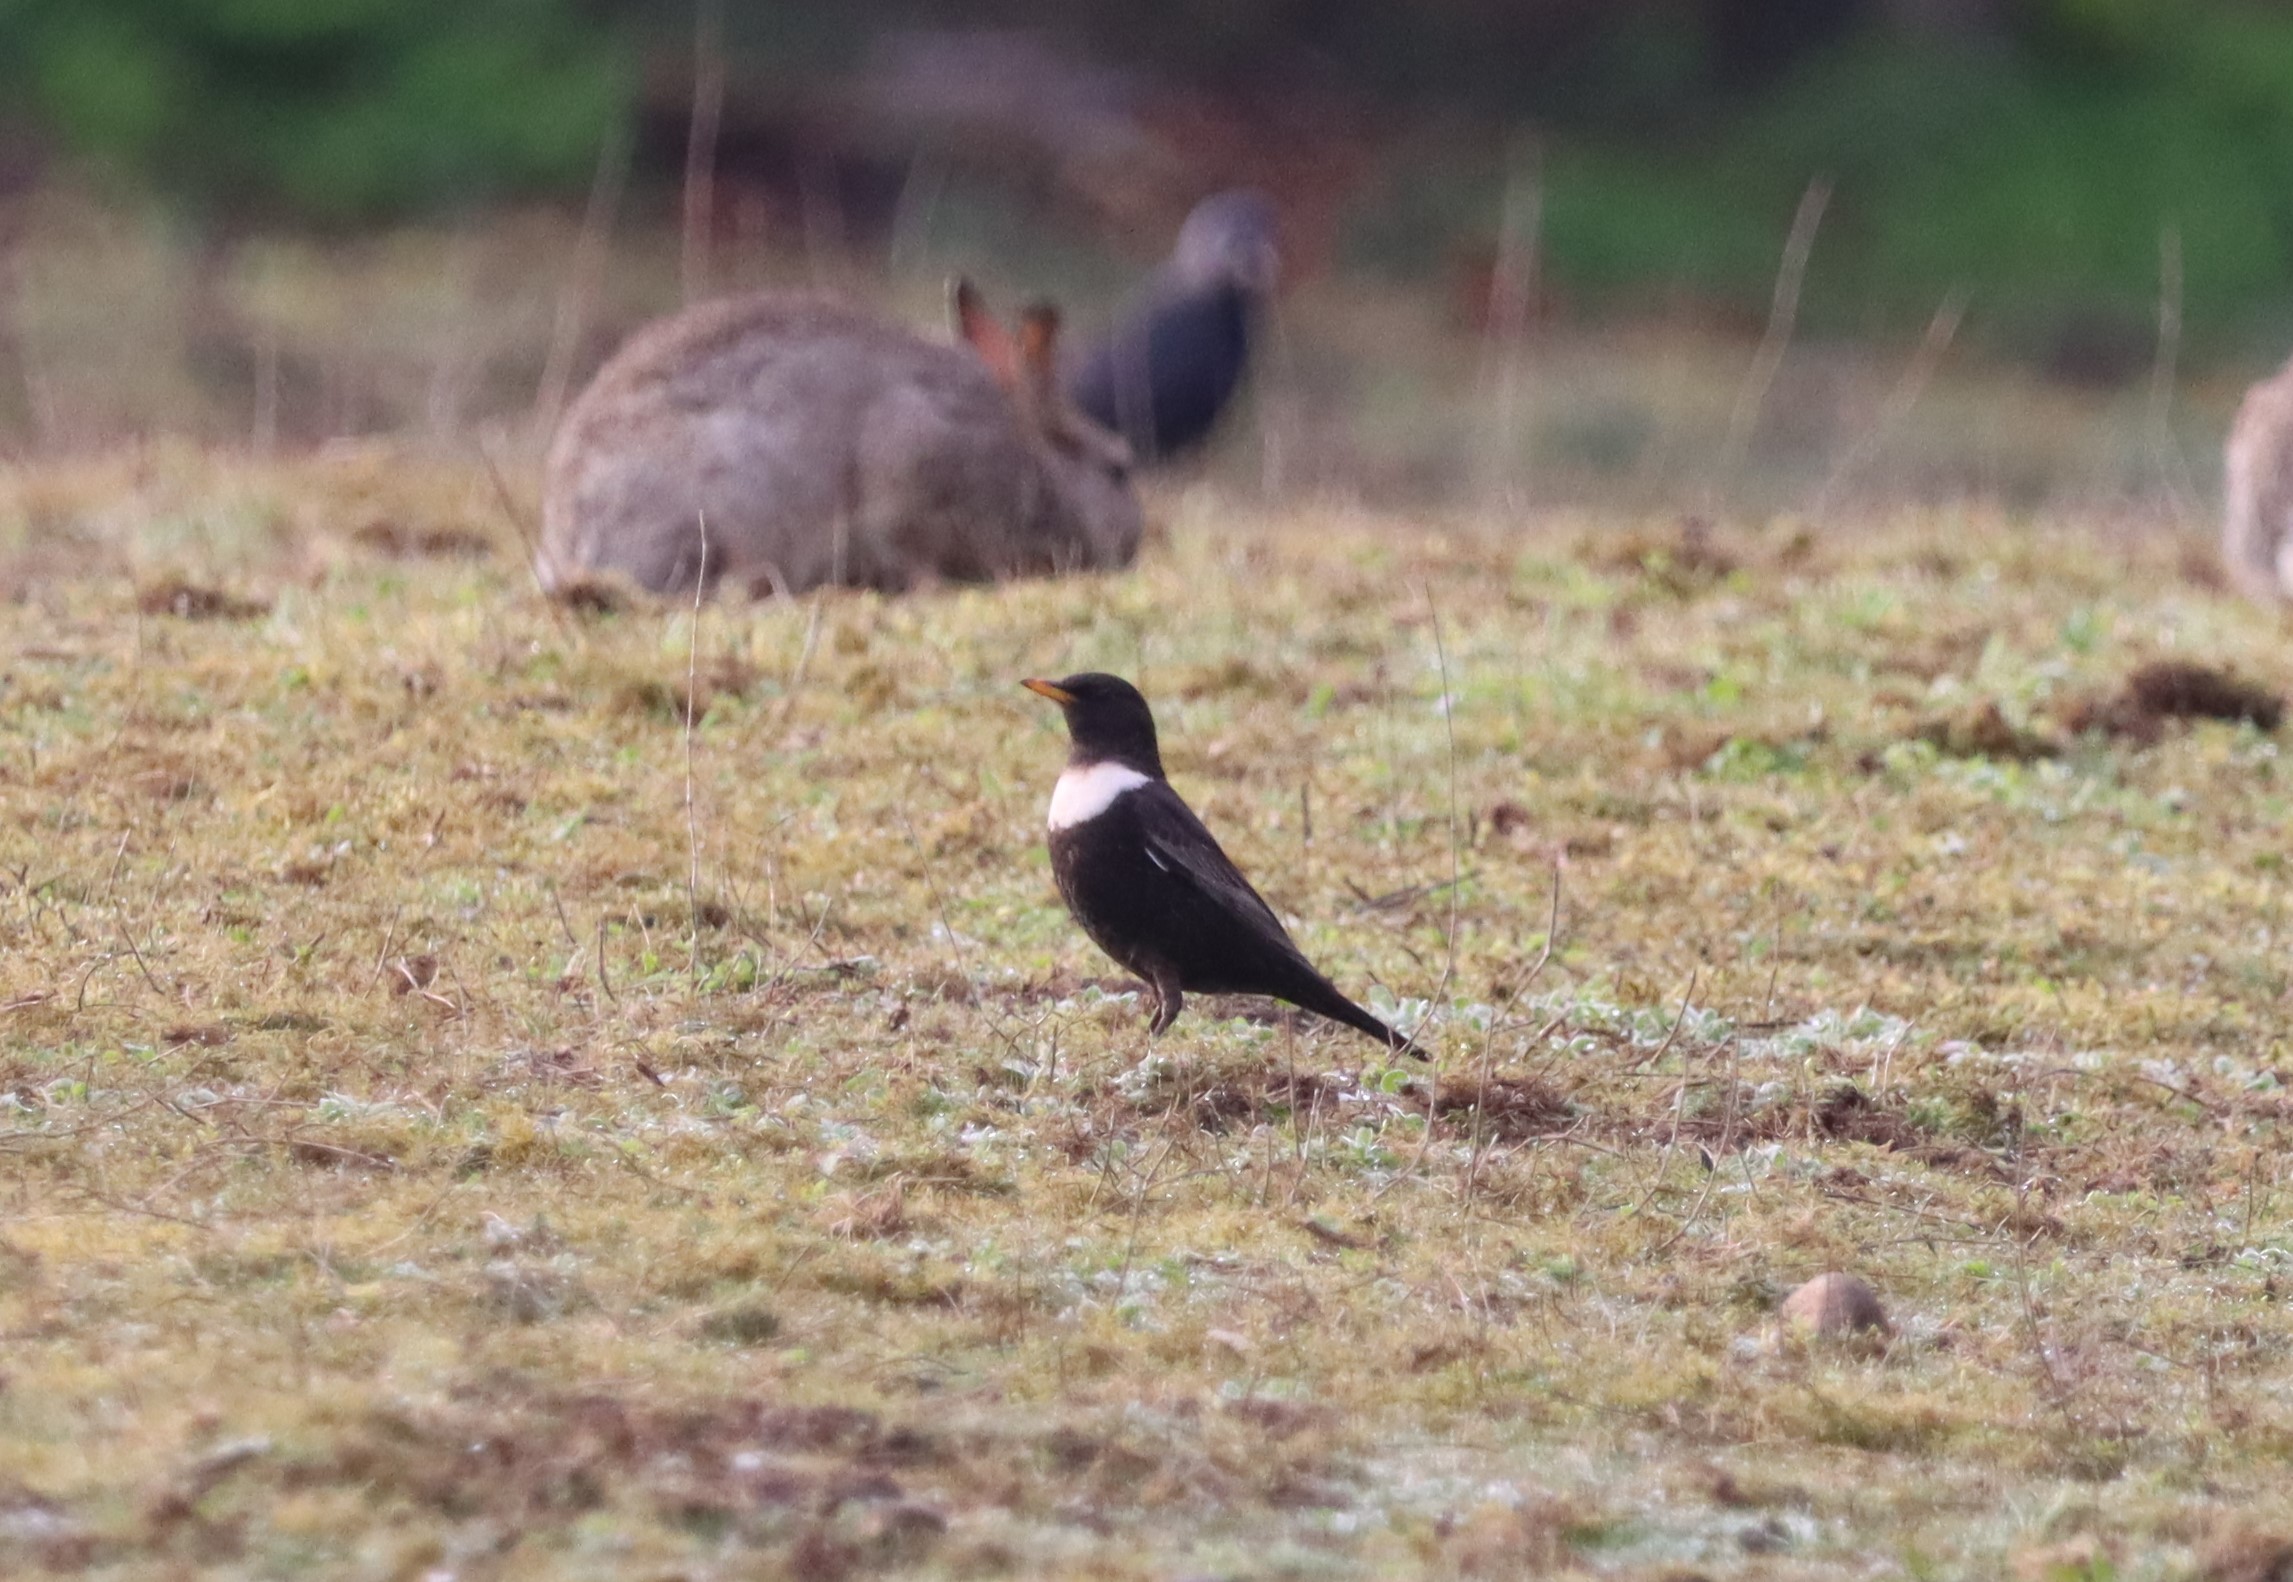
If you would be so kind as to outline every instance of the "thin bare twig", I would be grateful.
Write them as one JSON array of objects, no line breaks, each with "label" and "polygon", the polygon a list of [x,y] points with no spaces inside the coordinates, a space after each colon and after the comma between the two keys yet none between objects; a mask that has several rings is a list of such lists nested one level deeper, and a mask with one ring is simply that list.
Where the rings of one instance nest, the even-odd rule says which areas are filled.
[{"label": "thin bare twig", "polygon": [[564,907],[561,894],[555,884],[546,885],[546,891],[552,904],[556,916],[571,948],[578,954],[581,948],[581,943],[572,928]]},{"label": "thin bare twig", "polygon": [[[1462,1199],[1469,1206],[1475,1195],[1491,1142],[1487,1118],[1487,1099],[1493,1073],[1495,1034],[1494,1017],[1491,1030],[1483,1039],[1478,1064],[1474,1133]],[[1562,894],[1562,864],[1557,852],[1553,862],[1553,884],[1544,942],[1539,953],[1510,995],[1515,1000],[1526,994],[1550,962],[1556,946]],[[1434,1107],[1429,1104],[1427,1136],[1432,1135]],[[1438,1100],[1438,1083],[1434,1095]]]},{"label": "thin bare twig", "polygon": [[124,920],[115,916],[115,927],[147,984],[154,992],[164,995],[165,991],[151,971]]},{"label": "thin bare twig", "polygon": [[1427,606],[1436,653],[1442,692],[1442,713],[1446,736],[1447,765],[1448,833],[1451,864],[1448,919],[1445,931],[1445,956],[1442,976],[1436,988],[1429,1016],[1437,1019],[1445,1006],[1455,972],[1462,871],[1457,785],[1458,751],[1454,720],[1454,697],[1441,618],[1429,585],[1421,583],[1421,593]]},{"label": "thin bare twig", "polygon": [[599,986],[609,1002],[618,1006],[618,998],[610,983],[606,947],[607,918],[601,911],[598,917],[596,955]]},{"label": "thin bare twig", "polygon": [[1673,1024],[1658,1047],[1648,1056],[1625,1062],[1627,1068],[1636,1069],[1657,1065],[1672,1049],[1685,1023],[1701,968],[1693,967]]},{"label": "thin bare twig", "polygon": [[[1732,1032],[1728,1039],[1731,1061],[1726,1105],[1723,1113],[1722,1128],[1715,1154],[1725,1154],[1733,1142],[1740,1091],[1741,1048],[1739,1040]],[[1717,1183],[1719,1171],[1715,1168],[1708,1171],[1698,1196],[1671,1236],[1652,1251],[1652,1256],[1661,1256],[1687,1236],[1699,1218]]]},{"label": "thin bare twig", "polygon": [[705,510],[696,513],[699,537],[699,556],[689,630],[687,690],[682,711],[683,771],[683,803],[688,836],[688,893],[690,932],[689,972],[696,986],[700,979],[700,948],[701,916],[698,888],[700,869],[700,838],[695,798],[694,735],[699,706],[697,675],[698,639],[707,584],[706,572],[710,545]]}]

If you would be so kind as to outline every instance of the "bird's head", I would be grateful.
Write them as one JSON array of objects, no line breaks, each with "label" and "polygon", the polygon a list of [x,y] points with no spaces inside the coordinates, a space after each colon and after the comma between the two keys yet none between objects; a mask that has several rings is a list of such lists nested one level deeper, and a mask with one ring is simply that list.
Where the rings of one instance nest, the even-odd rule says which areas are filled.
[{"label": "bird's head", "polygon": [[1273,202],[1261,191],[1245,188],[1216,193],[1195,205],[1182,226],[1173,249],[1172,266],[1182,279],[1197,285],[1232,284],[1254,297],[1266,297],[1272,293],[1278,276],[1277,217]]},{"label": "bird's head", "polygon": [[1146,699],[1127,681],[1106,673],[1079,673],[1056,681],[1039,678],[1024,679],[1022,686],[1061,705],[1071,740],[1070,763],[1081,765],[1114,762],[1160,779],[1163,774],[1154,722]]}]

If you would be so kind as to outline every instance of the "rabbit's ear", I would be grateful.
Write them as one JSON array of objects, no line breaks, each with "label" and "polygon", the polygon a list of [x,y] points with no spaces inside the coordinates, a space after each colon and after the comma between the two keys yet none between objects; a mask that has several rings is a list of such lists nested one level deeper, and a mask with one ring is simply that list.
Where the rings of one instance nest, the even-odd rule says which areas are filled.
[{"label": "rabbit's ear", "polygon": [[1021,366],[1019,354],[1006,330],[987,309],[982,295],[968,278],[959,278],[953,285],[950,297],[952,325],[957,338],[969,344],[999,381],[1007,387],[1017,387]]},{"label": "rabbit's ear", "polygon": [[1037,302],[1022,310],[1017,339],[1018,366],[1037,389],[1055,388],[1057,372],[1057,349],[1061,320],[1059,310],[1049,303]]}]

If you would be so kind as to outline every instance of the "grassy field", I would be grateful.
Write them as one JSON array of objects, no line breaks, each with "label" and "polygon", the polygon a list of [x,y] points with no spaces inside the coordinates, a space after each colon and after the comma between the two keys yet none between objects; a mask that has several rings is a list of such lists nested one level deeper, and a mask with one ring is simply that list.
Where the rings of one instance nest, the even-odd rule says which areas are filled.
[{"label": "grassy field", "polygon": [[[0,743],[0,1569],[127,1577],[596,1578],[1511,1576],[2279,1577],[2293,1560],[2293,1242],[2286,1189],[2286,770],[2260,727],[2162,718],[2117,695],[2138,666],[2190,659],[2293,685],[2283,628],[2223,595],[2170,533],[1955,513],[1694,532],[1668,518],[1447,522],[1239,511],[1200,491],[1158,502],[1170,534],[1131,575],[883,599],[576,614],[537,598],[486,475],[368,452],[268,468],[164,450],[0,477]],[[1064,736],[1018,677],[1088,667],[1133,674],[1157,703],[1173,776],[1339,981],[1424,1031],[1437,1076],[1330,1029],[1201,999],[1164,1039],[1057,907],[1039,829]],[[1870,1279],[1895,1323],[1887,1343],[1815,1344],[1776,1329],[1780,1297],[1832,1268]]]}]

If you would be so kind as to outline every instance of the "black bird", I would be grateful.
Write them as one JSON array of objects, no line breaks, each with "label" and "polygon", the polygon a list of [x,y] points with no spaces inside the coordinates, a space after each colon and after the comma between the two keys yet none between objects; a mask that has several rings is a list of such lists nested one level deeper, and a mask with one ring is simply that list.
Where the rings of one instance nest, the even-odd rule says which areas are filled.
[{"label": "black bird", "polygon": [[1171,257],[1110,330],[1072,370],[1066,384],[1070,402],[1125,438],[1141,463],[1165,460],[1196,447],[1209,436],[1245,374],[1262,306],[1273,289],[1277,266],[1274,207],[1264,193],[1242,188],[1214,195],[1195,205],[1181,229]]},{"label": "black bird", "polygon": [[1021,684],[1062,706],[1073,746],[1050,803],[1048,843],[1056,882],[1068,909],[1090,938],[1116,962],[1146,981],[1156,1003],[1149,1031],[1159,1034],[1178,1016],[1187,992],[1269,995],[1359,1030],[1391,1048],[1427,1058],[1383,1022],[1347,998],[1305,958],[1274,913],[1165,778],[1151,712],[1143,697],[1127,680],[1088,672],[1053,681],[1030,678]]}]

